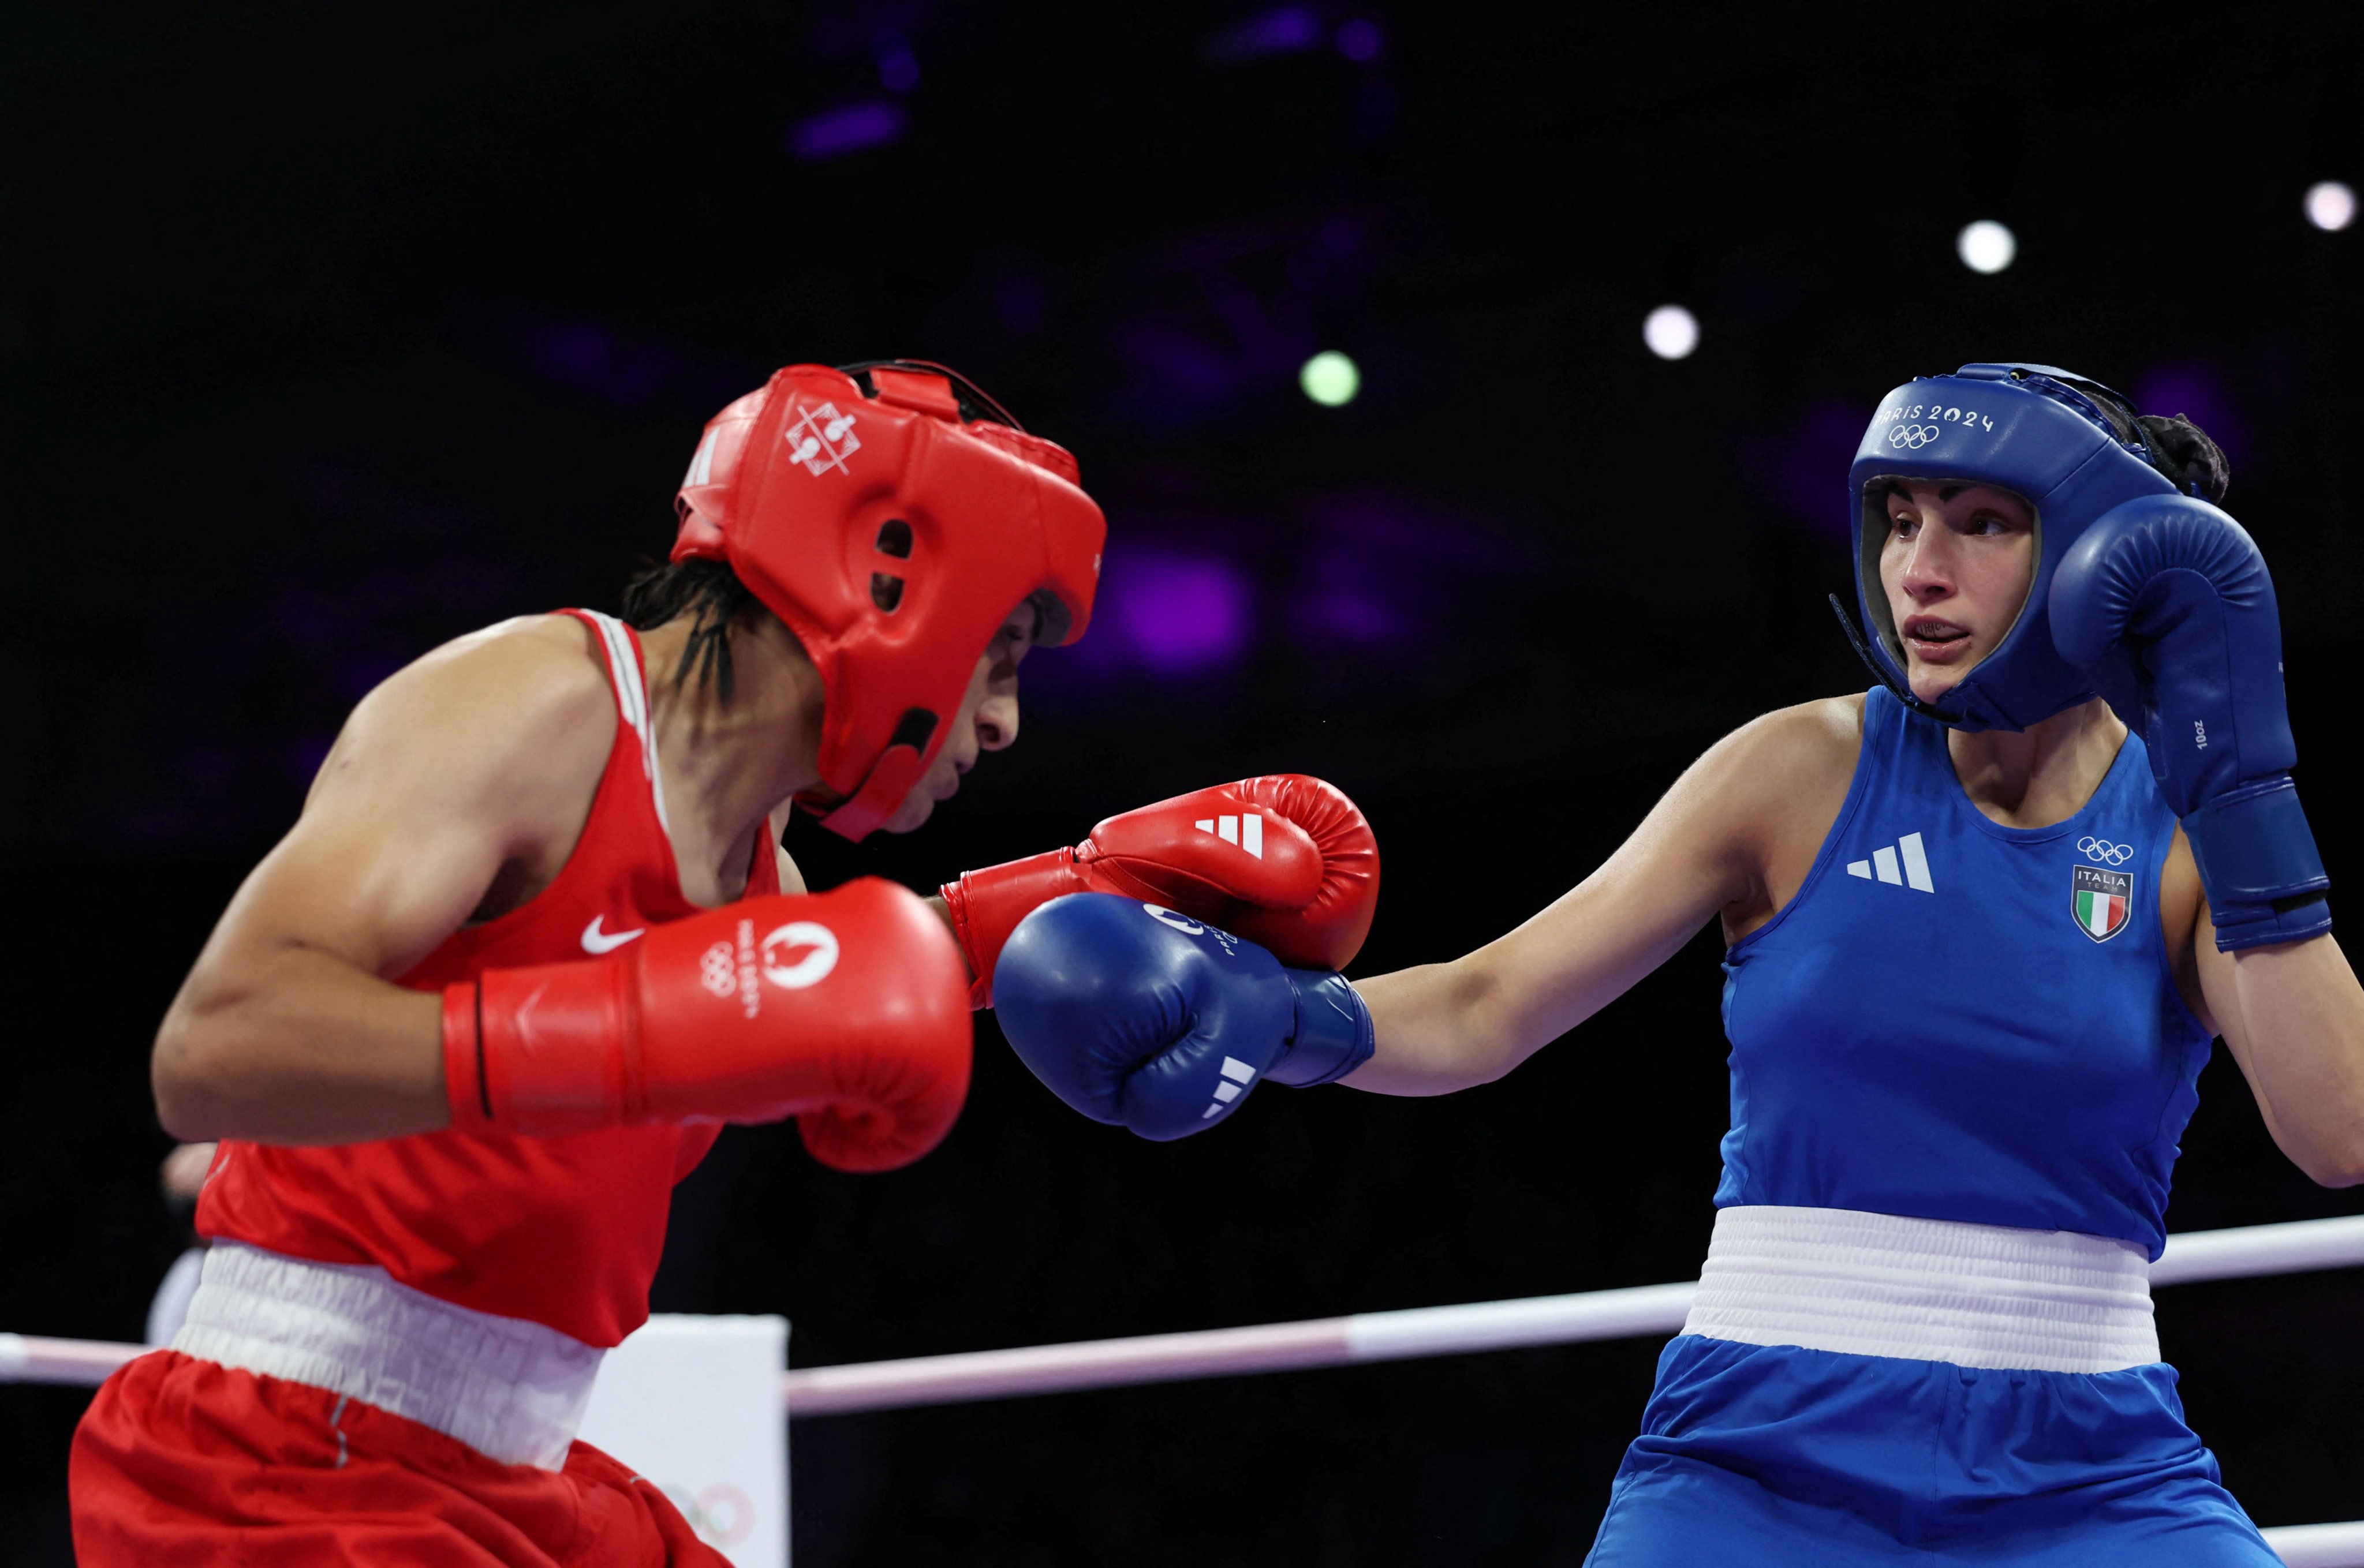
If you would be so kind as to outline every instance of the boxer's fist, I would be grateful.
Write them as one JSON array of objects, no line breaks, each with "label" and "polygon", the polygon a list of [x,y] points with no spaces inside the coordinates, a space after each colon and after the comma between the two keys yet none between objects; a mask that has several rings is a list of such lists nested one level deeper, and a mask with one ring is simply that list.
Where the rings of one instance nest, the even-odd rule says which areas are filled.
[{"label": "boxer's fist", "polygon": [[1343,969],[1358,951],[1373,920],[1378,886],[1378,856],[1368,823],[1344,793],[1315,778],[1289,774],[1256,777],[1189,794],[1109,818],[1077,846],[965,874],[941,890],[974,977],[971,997],[976,1006],[992,1006],[995,965],[1009,936],[1029,913],[1054,898],[1078,892],[1111,893],[1160,905],[1255,942],[1287,963],[1326,970]]},{"label": "boxer's fist", "polygon": [[2296,755],[2287,717],[2276,600],[2265,562],[2250,537],[2228,516],[2203,501],[2175,495],[2144,497],[2112,509],[2081,536],[2057,571],[2048,603],[2051,631],[2064,658],[2092,664],[2121,640],[2131,646],[2140,669],[2144,734],[2152,769],[2193,851],[2222,950],[2308,938],[2330,929],[2326,876],[2290,774]]},{"label": "boxer's fist", "polygon": [[794,1116],[813,1155],[840,1170],[885,1170],[910,1162],[939,1142],[955,1120],[966,1092],[972,1051],[962,961],[940,921],[907,889],[864,878],[823,895],[761,896],[659,926],[614,958],[489,972],[445,991],[445,1073],[455,1127],[549,1134],[665,1121],[766,1122]]},{"label": "boxer's fist", "polygon": [[1294,1084],[1326,1083],[1358,1067],[1371,1053],[1371,1020],[1358,995],[1335,973],[1287,971],[1263,948],[1165,907],[1107,894],[1063,896],[1029,915],[1003,949],[996,979],[998,1021],[1016,1052],[1053,1093],[1088,1117],[1160,1141],[1187,1136],[1225,1118],[1266,1075]]}]

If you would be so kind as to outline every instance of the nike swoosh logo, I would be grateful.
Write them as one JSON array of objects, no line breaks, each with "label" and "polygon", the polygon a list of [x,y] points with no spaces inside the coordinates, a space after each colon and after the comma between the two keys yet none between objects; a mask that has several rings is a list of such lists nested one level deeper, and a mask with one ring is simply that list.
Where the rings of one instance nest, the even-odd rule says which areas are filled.
[{"label": "nike swoosh logo", "polygon": [[597,916],[585,929],[581,937],[581,944],[586,952],[596,955],[610,952],[642,935],[645,928],[615,933],[604,933],[601,929],[604,918]]}]

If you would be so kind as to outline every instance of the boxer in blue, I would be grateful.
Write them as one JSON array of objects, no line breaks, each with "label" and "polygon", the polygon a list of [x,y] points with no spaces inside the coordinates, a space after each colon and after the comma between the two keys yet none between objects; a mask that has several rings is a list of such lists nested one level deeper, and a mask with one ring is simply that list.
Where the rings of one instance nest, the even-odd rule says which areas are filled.
[{"label": "boxer in blue", "polygon": [[2109,388],[2046,366],[1978,363],[1890,393],[1850,472],[1864,651],[1880,686],[1762,717],[1711,749],[1598,872],[1517,930],[1458,960],[1357,982],[1283,968],[1252,945],[1161,910],[1095,895],[1045,906],[1018,929],[995,976],[1004,1030],[1044,1082],[1087,1113],[1167,1138],[1223,1119],[1263,1076],[1423,1095],[1493,1080],[1582,1022],[1674,952],[1711,916],[1724,928],[1733,1106],[1712,1241],[1686,1331],[1670,1344],[1589,1562],[1596,1568],[1947,1562],[2268,1567],[2276,1562],[2186,1422],[2153,1329],[2146,1265],[2160,1252],[2171,1168],[2213,1035],[2226,1040],[2279,1145],[2317,1182],[2364,1183],[2364,994],[2330,931],[2326,879],[2293,784],[2273,590],[2254,543],[2222,510],[2223,455],[2188,421],[2143,416]]}]

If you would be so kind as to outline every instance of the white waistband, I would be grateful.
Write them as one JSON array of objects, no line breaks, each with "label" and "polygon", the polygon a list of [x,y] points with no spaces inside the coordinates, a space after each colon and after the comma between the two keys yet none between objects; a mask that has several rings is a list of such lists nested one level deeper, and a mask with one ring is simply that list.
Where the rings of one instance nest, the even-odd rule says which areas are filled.
[{"label": "white waistband", "polygon": [[540,1323],[495,1316],[441,1301],[395,1282],[381,1267],[318,1263],[223,1241],[210,1249],[184,1325],[171,1341],[175,1351],[261,1374],[331,1390],[443,1432],[500,1462],[561,1469],[584,1412],[604,1352]]},{"label": "white waistband", "polygon": [[1826,1208],[1754,1206],[1721,1208],[1685,1333],[1734,1341],[1956,1363],[1966,1367],[2098,1373],[2158,1361],[2146,1253],[2132,1243],[2064,1231],[2043,1231]]}]

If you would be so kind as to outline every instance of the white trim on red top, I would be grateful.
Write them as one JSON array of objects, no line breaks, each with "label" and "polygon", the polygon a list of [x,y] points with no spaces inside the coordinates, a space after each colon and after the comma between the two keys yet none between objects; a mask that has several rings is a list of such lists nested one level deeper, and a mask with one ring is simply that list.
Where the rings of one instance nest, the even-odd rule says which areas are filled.
[{"label": "white trim on red top", "polygon": [[629,629],[616,617],[596,611],[585,611],[606,646],[621,720],[632,728],[638,738],[658,820],[669,841],[670,834],[649,697],[639,650]]}]

